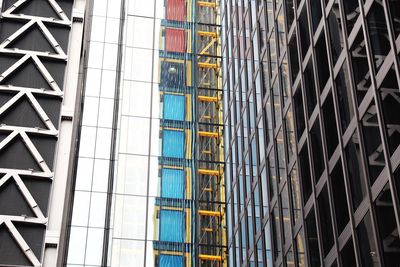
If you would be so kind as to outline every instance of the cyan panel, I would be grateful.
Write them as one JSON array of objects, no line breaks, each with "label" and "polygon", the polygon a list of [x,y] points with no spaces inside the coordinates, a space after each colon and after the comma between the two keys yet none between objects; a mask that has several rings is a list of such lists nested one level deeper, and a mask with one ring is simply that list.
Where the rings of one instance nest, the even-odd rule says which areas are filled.
[{"label": "cyan panel", "polygon": [[165,157],[180,158],[184,158],[184,132],[182,131],[164,130],[163,133],[162,143],[163,143],[162,155]]},{"label": "cyan panel", "polygon": [[184,240],[184,213],[180,211],[164,210],[160,210],[160,241],[175,242],[183,242]]},{"label": "cyan panel", "polygon": [[177,95],[165,94],[164,96],[163,117],[164,119],[173,120],[183,121],[185,117],[185,109],[184,111],[185,105],[185,96],[181,95]]},{"label": "cyan panel", "polygon": [[167,198],[177,198],[182,199],[184,196],[184,171],[182,170],[168,169],[163,169],[162,172],[162,176],[161,181],[162,179],[161,192],[161,196]]},{"label": "cyan panel", "polygon": [[160,262],[159,267],[183,267],[183,257],[181,256],[167,255],[161,254],[160,257]]}]

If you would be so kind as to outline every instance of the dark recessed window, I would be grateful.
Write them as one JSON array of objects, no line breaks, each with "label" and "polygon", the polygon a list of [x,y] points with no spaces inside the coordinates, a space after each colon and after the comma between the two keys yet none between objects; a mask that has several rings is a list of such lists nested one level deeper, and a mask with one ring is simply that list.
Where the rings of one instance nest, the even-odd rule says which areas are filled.
[{"label": "dark recessed window", "polygon": [[396,129],[400,126],[400,117],[397,112],[392,112],[396,110],[400,110],[400,94],[396,76],[394,64],[389,70],[384,79],[379,89],[382,102],[382,109],[384,118],[384,122],[386,126],[387,132],[387,138],[389,147],[389,151],[391,155],[396,151],[400,144],[400,131]]},{"label": "dark recessed window", "polygon": [[365,149],[366,150],[368,167],[369,171],[369,177],[371,184],[373,184],[383,169],[385,165],[385,160],[382,148],[382,141],[379,129],[379,125],[378,121],[377,112],[374,99],[372,101],[368,109],[364,115],[362,119],[363,132]]},{"label": "dark recessed window", "polygon": [[314,34],[319,24],[322,17],[321,4],[321,2],[319,1],[311,1],[311,6],[312,22],[313,30]]},{"label": "dark recessed window", "polygon": [[349,35],[354,26],[355,23],[360,13],[360,9],[359,7],[358,0],[347,0],[343,1],[345,16],[346,26],[348,34]]},{"label": "dark recessed window", "polygon": [[371,267],[380,266],[378,258],[378,254],[376,245],[375,245],[373,229],[371,220],[370,216],[370,212],[367,213],[359,225],[358,224],[357,231],[358,241],[360,252],[361,266],[369,266]]},{"label": "dark recessed window", "polygon": [[304,131],[305,127],[304,108],[303,103],[302,92],[299,88],[293,97],[294,97],[294,108],[296,120],[296,125],[297,135],[299,139]]},{"label": "dark recessed window", "polygon": [[306,221],[307,233],[308,249],[310,260],[309,265],[312,267],[319,267],[320,265],[320,257],[319,250],[318,239],[315,216],[314,207],[307,216]]},{"label": "dark recessed window", "polygon": [[295,80],[299,71],[299,70],[298,49],[296,37],[296,32],[293,32],[293,34],[290,40],[289,41],[289,47],[288,45],[289,52],[290,68],[292,81],[293,84]]},{"label": "dark recessed window", "polygon": [[354,249],[352,237],[350,235],[350,238],[345,245],[340,253],[342,265],[344,267],[352,267],[357,266],[354,251]]},{"label": "dark recessed window", "polygon": [[355,85],[357,99],[359,105],[365,96],[367,91],[371,84],[371,80],[368,63],[366,52],[365,42],[364,37],[362,30],[359,31],[350,49],[354,81]]},{"label": "dark recessed window", "polygon": [[307,144],[306,142],[300,152],[300,161],[299,163],[301,176],[303,196],[304,202],[306,203],[312,192],[312,183],[309,164],[309,158]]},{"label": "dark recessed window", "polygon": [[310,133],[311,137],[312,153],[313,157],[312,155],[314,166],[314,171],[317,183],[325,168],[322,142],[321,135],[319,119],[317,118],[314,124],[311,129]]},{"label": "dark recessed window", "polygon": [[366,193],[366,188],[363,175],[361,157],[360,152],[360,148],[359,137],[356,131],[351,138],[345,149],[346,158],[349,178],[352,196],[353,204],[356,210],[359,205],[363,199]]},{"label": "dark recessed window", "polygon": [[310,45],[310,40],[308,24],[307,12],[306,11],[305,5],[303,5],[303,9],[301,12],[299,20],[300,37],[301,41],[301,47],[303,59],[305,56],[306,52],[307,52]]},{"label": "dark recessed window", "polygon": [[[319,87],[320,93],[321,93],[325,86],[330,76],[328,60],[327,55],[326,45],[324,32],[322,32],[318,40],[315,48],[317,65],[318,75]],[[318,2],[320,1],[316,1],[314,2]]]},{"label": "dark recessed window", "polygon": [[382,3],[375,0],[372,5],[368,13],[367,18],[368,27],[370,39],[371,46],[376,70],[378,70],[382,64],[390,50],[390,43],[387,37],[388,35],[386,21]]},{"label": "dark recessed window", "polygon": [[322,110],[324,122],[325,133],[327,146],[328,158],[330,158],[336,149],[338,145],[338,132],[336,122],[334,106],[332,94],[330,92],[324,103],[322,106]]},{"label": "dark recessed window", "polygon": [[308,117],[309,115],[310,117],[316,105],[317,101],[316,97],[314,73],[313,72],[313,65],[311,60],[310,60],[304,72],[304,83],[305,87],[304,89],[306,94],[307,100]]},{"label": "dark recessed window", "polygon": [[321,231],[322,235],[322,240],[324,252],[324,257],[328,254],[332,247],[334,243],[334,238],[333,233],[331,216],[328,193],[327,186],[325,185],[320,194],[318,197],[318,206],[320,218]]},{"label": "dark recessed window", "polygon": [[330,37],[331,51],[333,59],[333,63],[335,64],[340,55],[344,45],[342,31],[342,23],[340,15],[340,11],[339,6],[337,2],[335,2],[330,11],[328,17],[328,21]]},{"label": "dark recessed window", "polygon": [[354,115],[352,98],[351,95],[351,86],[348,74],[348,70],[346,60],[342,66],[335,80],[337,94],[338,96],[339,106],[341,118],[341,122],[343,133],[346,130],[350,122]]},{"label": "dark recessed window", "polygon": [[348,208],[348,201],[347,203],[345,184],[341,160],[339,159],[331,174],[331,182],[332,186],[333,196],[335,211],[335,216],[338,232],[339,236],[343,230],[348,223],[349,219]]},{"label": "dark recessed window", "polygon": [[400,242],[399,233],[398,233],[391,192],[389,184],[387,184],[383,189],[379,196],[375,201],[376,218],[378,222],[378,226],[380,235],[381,245],[386,266],[400,266]]}]

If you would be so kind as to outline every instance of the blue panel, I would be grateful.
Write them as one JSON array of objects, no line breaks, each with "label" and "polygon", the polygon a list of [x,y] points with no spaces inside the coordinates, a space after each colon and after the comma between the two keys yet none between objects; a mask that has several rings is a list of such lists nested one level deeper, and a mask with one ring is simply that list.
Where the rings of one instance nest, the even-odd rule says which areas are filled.
[{"label": "blue panel", "polygon": [[164,157],[183,158],[184,158],[184,132],[180,131],[164,130],[163,133],[163,137],[162,141],[163,145],[162,154]]},{"label": "blue panel", "polygon": [[185,230],[184,227],[184,213],[180,211],[162,210],[160,212],[160,241],[177,242],[182,242],[184,241],[183,234]]},{"label": "blue panel", "polygon": [[182,256],[178,256],[168,255],[161,254],[160,257],[160,262],[159,267],[183,267],[183,258]]},{"label": "blue panel", "polygon": [[168,169],[163,169],[162,172],[162,176],[161,181],[162,179],[161,192],[161,196],[167,198],[178,198],[180,199],[184,197],[184,171],[182,170]]},{"label": "blue panel", "polygon": [[163,118],[165,119],[172,120],[176,120],[183,121],[185,117],[184,106],[185,108],[185,96],[181,95],[176,95],[166,94],[164,95]]}]

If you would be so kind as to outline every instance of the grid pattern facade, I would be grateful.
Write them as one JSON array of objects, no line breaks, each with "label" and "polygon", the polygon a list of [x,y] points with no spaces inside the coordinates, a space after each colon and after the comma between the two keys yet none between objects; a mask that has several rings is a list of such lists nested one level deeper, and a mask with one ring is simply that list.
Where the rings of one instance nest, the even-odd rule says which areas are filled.
[{"label": "grid pattern facade", "polygon": [[222,5],[224,90],[228,236],[229,266],[398,266],[400,257],[399,236],[399,169],[400,157],[399,117],[400,103],[399,99],[400,9],[399,2],[392,0],[375,1],[371,0],[331,0],[243,1],[225,0]]},{"label": "grid pattern facade", "polygon": [[71,172],[73,176],[73,184],[71,190],[70,208],[66,225],[67,236],[64,259],[60,259],[64,266],[101,266],[106,258],[102,255],[107,248],[108,229],[110,223],[108,217],[110,210],[109,182],[113,167],[112,142],[115,134],[114,113],[118,103],[115,98],[117,90],[119,39],[121,20],[121,1],[90,1],[86,2],[87,22],[84,31],[84,52],[81,61],[81,70],[84,74],[80,86],[84,88],[79,100],[80,108],[79,126],[78,133],[79,139],[74,160],[75,169]]},{"label": "grid pattern facade", "polygon": [[130,0],[114,2],[110,0],[90,1],[87,12],[89,17],[85,47],[86,57],[83,61],[84,82],[83,109],[81,121],[74,184],[72,189],[73,203],[67,229],[69,236],[64,266],[133,266],[158,266],[163,267],[196,266],[226,266],[226,245],[223,158],[222,95],[220,25],[219,1],[156,0],[152,1]]}]

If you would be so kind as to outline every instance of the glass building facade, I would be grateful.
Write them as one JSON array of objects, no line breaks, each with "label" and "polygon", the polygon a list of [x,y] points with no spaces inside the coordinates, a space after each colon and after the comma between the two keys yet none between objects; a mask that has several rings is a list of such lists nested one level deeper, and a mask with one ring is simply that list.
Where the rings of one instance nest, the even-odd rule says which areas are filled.
[{"label": "glass building facade", "polygon": [[220,30],[218,2],[210,1],[158,0],[145,1],[133,0],[119,1],[96,0],[87,2],[87,20],[82,67],[82,109],[78,135],[75,171],[71,178],[70,206],[67,213],[66,244],[63,253],[62,265],[70,267],[97,266],[158,266],[162,267],[197,266],[226,266],[225,255],[225,233],[222,130],[222,96],[220,62]]},{"label": "glass building facade", "polygon": [[399,1],[351,0],[290,0],[244,1],[224,0],[222,4],[224,94],[228,238],[229,266],[396,266],[400,264],[399,225],[399,174],[400,154],[399,117],[400,103],[399,99],[400,11]]}]

